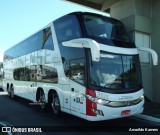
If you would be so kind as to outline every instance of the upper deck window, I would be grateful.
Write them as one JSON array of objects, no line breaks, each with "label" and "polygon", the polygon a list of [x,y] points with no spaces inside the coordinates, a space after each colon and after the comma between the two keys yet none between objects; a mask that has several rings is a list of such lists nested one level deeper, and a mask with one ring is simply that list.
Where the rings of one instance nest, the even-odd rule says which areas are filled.
[{"label": "upper deck window", "polygon": [[83,16],[84,22],[87,32],[88,35],[100,37],[105,38],[116,40],[128,42],[130,42],[130,40],[126,32],[122,23],[118,21],[114,21],[108,20],[104,18],[95,16],[88,15],[84,15],[86,16]]},{"label": "upper deck window", "polygon": [[58,41],[59,42],[67,41],[70,40],[78,38],[82,37],[81,36],[81,30],[79,24],[79,23],[76,16],[74,15],[68,15],[66,16],[65,16],[59,19],[54,22],[55,29]]},{"label": "upper deck window", "polygon": [[89,38],[91,38],[97,41],[97,42],[113,46],[123,47],[130,48],[134,48],[135,46],[132,41],[130,37],[128,32],[126,30],[124,26],[120,21],[110,18],[99,15],[89,14],[84,14],[83,13],[82,18],[85,28],[86,32],[86,36]]},{"label": "upper deck window", "polygon": [[42,39],[42,49],[53,50],[54,50],[54,48],[52,36],[51,30],[52,29],[48,28],[43,30]]}]

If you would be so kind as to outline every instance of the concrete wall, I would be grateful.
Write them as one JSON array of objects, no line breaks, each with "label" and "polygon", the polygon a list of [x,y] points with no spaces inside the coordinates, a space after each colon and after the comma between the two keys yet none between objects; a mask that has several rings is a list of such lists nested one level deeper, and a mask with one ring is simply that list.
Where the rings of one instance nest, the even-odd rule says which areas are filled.
[{"label": "concrete wall", "polygon": [[[152,16],[151,11],[152,7],[151,4],[151,0],[122,0],[112,5],[110,9],[111,9],[111,16],[120,20],[125,24],[132,36],[135,41],[135,33],[136,31],[148,34],[150,35],[152,32],[152,22],[151,18]],[[144,89],[145,96],[149,98],[150,100],[155,101],[154,98],[155,97],[153,93],[154,93],[155,90],[153,90],[153,81],[152,67],[149,63],[148,66],[143,66],[143,63],[141,68],[142,70],[142,77]],[[151,46],[152,48],[152,45]],[[154,83],[155,85],[155,82]]]},{"label": "concrete wall", "polygon": [[122,0],[114,4],[110,7],[111,11],[110,9],[111,15],[111,17],[119,19],[121,19],[131,16],[129,15],[134,15],[135,13],[135,0]]},{"label": "concrete wall", "polygon": [[114,4],[122,0],[105,0],[101,8],[102,11],[104,11],[109,8]]},{"label": "concrete wall", "polygon": [[149,18],[151,18],[151,13],[152,15],[151,11],[151,7],[152,9],[151,4],[152,6],[151,2],[152,4],[152,0],[135,0],[136,10],[136,14],[142,16]]},{"label": "concrete wall", "polygon": [[142,81],[144,89],[144,95],[149,99],[152,101],[153,101],[153,87],[152,80],[153,78],[152,73],[152,69],[147,67],[143,67],[141,68],[142,72]]},{"label": "concrete wall", "polygon": [[160,0],[154,0],[152,4],[152,10],[153,8],[152,13],[152,36],[151,34],[152,38],[152,48],[155,49],[159,56],[159,65],[154,67],[153,68],[153,97],[155,102],[159,102],[160,104]]}]

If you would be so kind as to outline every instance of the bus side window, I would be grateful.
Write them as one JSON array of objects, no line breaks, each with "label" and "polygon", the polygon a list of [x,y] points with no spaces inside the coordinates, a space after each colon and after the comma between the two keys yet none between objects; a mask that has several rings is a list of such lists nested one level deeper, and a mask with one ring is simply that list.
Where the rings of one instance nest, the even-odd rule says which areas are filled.
[{"label": "bus side window", "polygon": [[51,28],[47,28],[43,30],[42,35],[42,49],[53,50],[54,50],[53,40],[52,37]]},{"label": "bus side window", "polygon": [[39,65],[37,73],[37,81],[41,82],[52,83],[58,83],[58,76],[57,69],[52,66],[54,65],[50,64],[47,64],[43,65]]},{"label": "bus side window", "polygon": [[81,84],[84,84],[85,80],[84,81],[85,77],[85,60],[83,59],[77,59],[75,60],[70,60],[70,79],[71,79]]},{"label": "bus side window", "polygon": [[20,68],[16,68],[15,70],[14,68],[13,75],[15,80],[20,80],[19,69]]},{"label": "bus side window", "polygon": [[65,61],[63,56],[62,59],[64,70],[64,72],[67,78],[68,77],[69,77],[70,70],[69,67],[69,61]]},{"label": "bus side window", "polygon": [[25,68],[25,81],[30,81],[30,70],[28,66]]},{"label": "bus side window", "polygon": [[29,73],[30,71],[29,67],[22,67],[24,68],[20,68],[14,69],[13,76],[14,74],[14,78],[15,80],[26,81],[30,81],[30,77]]},{"label": "bus side window", "polygon": [[36,81],[37,71],[36,72],[36,67],[37,66],[33,65],[31,66],[30,67],[30,73],[29,71],[30,75],[30,81]]},{"label": "bus side window", "polygon": [[59,19],[54,22],[55,29],[58,41],[60,43],[64,41],[68,41],[69,40],[78,38],[82,37],[82,36],[78,20],[76,16],[74,15],[68,15]]},{"label": "bus side window", "polygon": [[20,80],[20,81],[24,81],[24,68],[19,68]]}]

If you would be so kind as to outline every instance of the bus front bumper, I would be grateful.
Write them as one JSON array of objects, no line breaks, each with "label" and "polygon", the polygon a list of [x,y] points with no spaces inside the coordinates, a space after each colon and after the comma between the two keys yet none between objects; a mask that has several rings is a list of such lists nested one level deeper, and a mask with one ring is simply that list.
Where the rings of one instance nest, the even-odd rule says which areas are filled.
[{"label": "bus front bumper", "polygon": [[92,121],[97,121],[106,120],[119,118],[126,117],[142,113],[144,108],[143,105],[144,107],[144,98],[141,102],[136,105],[124,107],[120,107],[118,108],[114,107],[110,107],[98,104],[97,103],[97,108],[96,110],[92,110],[98,114],[95,116],[88,116],[87,114],[87,120]]}]

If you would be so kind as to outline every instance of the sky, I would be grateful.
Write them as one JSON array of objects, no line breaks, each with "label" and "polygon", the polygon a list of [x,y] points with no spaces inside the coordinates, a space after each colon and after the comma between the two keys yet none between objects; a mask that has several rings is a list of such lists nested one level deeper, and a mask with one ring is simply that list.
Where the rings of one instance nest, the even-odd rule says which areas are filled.
[{"label": "sky", "polygon": [[85,11],[99,13],[107,16],[107,14],[94,10],[90,8],[71,3],[72,2],[67,2],[63,0],[0,0],[0,51],[0,63],[3,59],[3,55],[4,51],[16,44],[45,26],[54,20],[62,16],[71,12],[78,11]]}]

